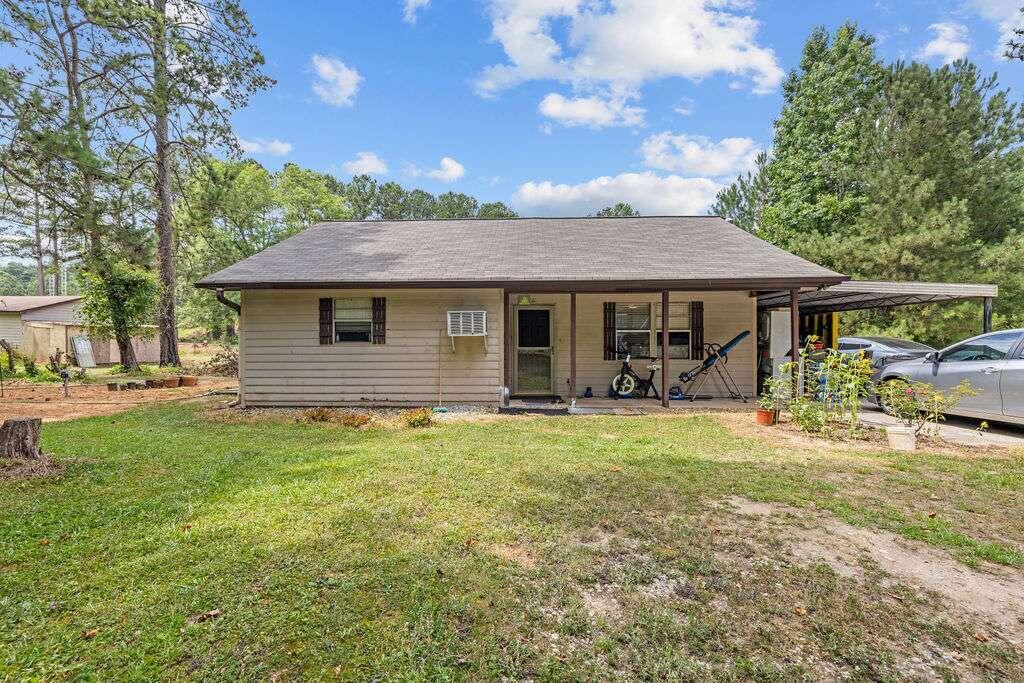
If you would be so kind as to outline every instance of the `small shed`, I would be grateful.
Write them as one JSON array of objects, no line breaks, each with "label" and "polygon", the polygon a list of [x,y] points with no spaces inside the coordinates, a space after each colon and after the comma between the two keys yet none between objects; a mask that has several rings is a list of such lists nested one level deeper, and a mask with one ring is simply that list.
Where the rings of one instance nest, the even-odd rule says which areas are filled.
[{"label": "small shed", "polygon": [[[79,308],[81,304],[81,296],[68,295],[64,296],[0,296],[0,339],[4,339],[26,357],[43,360],[59,351],[73,355],[73,338],[77,336],[90,336]],[[102,365],[117,363],[120,359],[116,343],[106,340],[89,338],[95,362]],[[137,357],[142,362],[159,362],[159,347],[156,342],[137,337],[133,341]]]}]

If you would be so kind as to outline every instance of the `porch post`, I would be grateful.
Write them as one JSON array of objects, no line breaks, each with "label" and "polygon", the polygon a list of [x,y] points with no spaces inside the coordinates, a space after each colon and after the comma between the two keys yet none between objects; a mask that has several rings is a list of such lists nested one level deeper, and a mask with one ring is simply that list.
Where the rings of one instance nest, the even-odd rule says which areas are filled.
[{"label": "porch post", "polygon": [[502,403],[506,408],[509,404],[509,398],[511,390],[511,331],[510,298],[507,290],[503,290],[502,296],[503,308],[503,377]]},{"label": "porch post", "polygon": [[669,357],[669,290],[663,290],[661,294],[661,330],[662,334],[661,345],[661,399],[663,407],[669,408],[669,398],[668,394],[669,388]]},{"label": "porch post", "polygon": [[577,296],[576,292],[570,292],[570,369],[569,382],[570,404],[574,403],[577,396]]},{"label": "porch post", "polygon": [[993,301],[992,297],[984,297],[983,302],[983,333],[988,333],[992,331],[992,317]]},{"label": "porch post", "polygon": [[799,289],[790,289],[791,336],[791,359],[794,364],[793,375],[794,373],[794,392],[798,393],[799,389],[796,385],[796,377],[799,372],[800,350],[800,335],[799,324],[800,320],[799,307]]}]

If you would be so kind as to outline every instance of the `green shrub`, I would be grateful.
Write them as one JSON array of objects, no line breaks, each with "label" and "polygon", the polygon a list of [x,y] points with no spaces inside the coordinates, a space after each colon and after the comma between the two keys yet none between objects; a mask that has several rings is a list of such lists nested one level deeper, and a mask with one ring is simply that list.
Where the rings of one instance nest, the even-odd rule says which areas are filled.
[{"label": "green shrub", "polygon": [[28,377],[36,377],[39,373],[38,367],[34,359],[26,358],[23,361],[25,373]]},{"label": "green shrub", "polygon": [[915,435],[926,431],[937,432],[938,422],[945,420],[945,414],[954,409],[963,398],[976,395],[978,393],[966,379],[949,391],[945,392],[925,382],[911,382],[901,379],[894,379],[882,383],[877,389],[878,398],[885,412],[897,418],[905,426],[914,430]]},{"label": "green shrub", "polygon": [[813,433],[822,433],[827,430],[829,421],[829,414],[824,405],[805,396],[800,396],[790,401],[789,408],[793,420],[802,431]]},{"label": "green shrub", "polygon": [[403,411],[401,415],[403,421],[407,427],[415,428],[430,427],[433,423],[433,419],[431,410],[427,408],[421,408],[419,409]]}]

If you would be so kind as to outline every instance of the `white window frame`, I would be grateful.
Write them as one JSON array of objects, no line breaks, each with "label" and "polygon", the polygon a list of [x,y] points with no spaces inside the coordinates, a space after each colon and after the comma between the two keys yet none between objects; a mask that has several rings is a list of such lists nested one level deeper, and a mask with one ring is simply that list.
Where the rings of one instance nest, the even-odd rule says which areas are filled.
[{"label": "white window frame", "polygon": [[[615,323],[615,350],[616,358],[621,358],[619,351],[621,347],[620,340],[622,333],[630,334],[647,333],[648,337],[648,356],[653,355],[653,348],[651,343],[653,332],[653,305],[649,302],[615,302],[616,314]],[[635,307],[637,306],[647,306],[648,310],[648,323],[646,328],[620,328],[618,322],[618,316],[620,307]],[[641,358],[634,351],[630,351],[633,358]]]},{"label": "white window frame", "polygon": [[[373,302],[372,297],[340,297],[333,300],[333,318],[332,331],[334,344],[371,344],[373,337]],[[347,339],[343,340],[338,337],[338,322],[366,324],[366,339]],[[353,307],[340,307],[338,302],[358,302],[366,302],[366,316],[365,320],[356,318],[339,320],[338,314],[339,310],[358,310]]]},{"label": "white window frame", "polygon": [[[690,322],[690,302],[669,302],[669,335],[676,333],[687,333],[687,344],[683,355],[672,355],[671,347],[669,360],[689,360],[692,346],[692,326]],[[660,339],[662,318],[660,309],[661,303],[652,304],[653,347],[654,355],[660,355],[661,351]],[[673,307],[684,310],[688,327],[673,326]]]}]

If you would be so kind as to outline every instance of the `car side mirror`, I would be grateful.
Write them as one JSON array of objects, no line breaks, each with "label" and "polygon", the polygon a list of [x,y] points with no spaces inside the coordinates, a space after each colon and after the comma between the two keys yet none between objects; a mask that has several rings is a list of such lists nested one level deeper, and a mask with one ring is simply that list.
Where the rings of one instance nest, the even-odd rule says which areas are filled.
[{"label": "car side mirror", "polygon": [[925,358],[926,360],[933,363],[938,363],[940,360],[940,354],[936,351],[926,353]]}]

